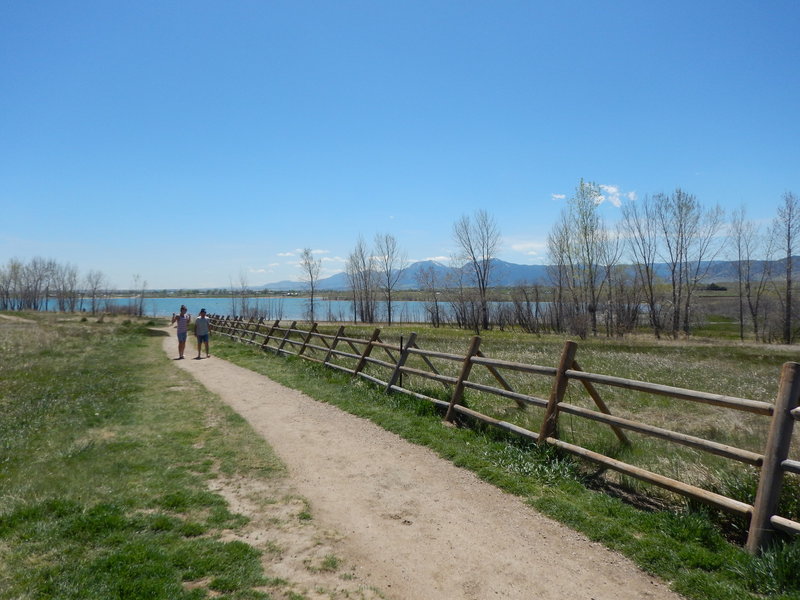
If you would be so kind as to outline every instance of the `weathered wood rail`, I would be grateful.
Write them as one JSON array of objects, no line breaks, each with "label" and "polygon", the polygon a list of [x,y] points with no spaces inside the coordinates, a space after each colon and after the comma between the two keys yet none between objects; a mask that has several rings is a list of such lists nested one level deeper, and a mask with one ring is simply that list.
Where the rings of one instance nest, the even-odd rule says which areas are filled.
[{"label": "weathered wood rail", "polygon": [[[237,317],[215,315],[210,318],[212,331],[277,354],[297,356],[372,382],[388,392],[400,392],[432,402],[445,412],[445,421],[452,422],[456,415],[462,415],[540,444],[548,444],[609,469],[721,509],[750,521],[746,549],[754,554],[766,547],[776,530],[800,535],[800,523],[776,514],[785,474],[800,475],[800,461],[790,460],[789,455],[795,421],[800,419],[800,362],[784,363],[775,404],[723,395],[708,393],[583,371],[575,359],[578,344],[567,341],[557,367],[526,364],[488,358],[480,350],[481,337],[472,337],[465,355],[421,349],[417,344],[416,333],[411,333],[405,343],[389,344],[382,342],[379,328],[367,339],[346,336],[343,325],[334,334],[320,333],[315,322],[307,329],[299,329],[296,321],[285,327],[277,320],[273,322]],[[642,468],[559,439],[558,422],[561,413],[607,425],[622,444],[630,444],[626,431],[634,432],[739,462],[760,469],[758,491],[753,505]],[[770,420],[768,437],[763,452],[754,452],[611,414],[596,386],[614,387],[719,407],[760,416]],[[534,406],[545,410],[539,432],[477,412],[463,405],[463,394],[469,389],[513,400],[518,407]],[[504,370],[552,378],[551,391],[547,399],[515,391],[503,374]],[[403,375],[440,383],[451,397],[447,402],[403,386]],[[565,402],[565,394],[570,380],[581,384],[597,409],[592,409]],[[474,367],[484,367],[500,387],[469,380]],[[458,371],[456,376],[442,373],[433,360],[454,363]],[[413,356],[419,366],[406,365]],[[377,349],[381,358],[372,355]]]}]

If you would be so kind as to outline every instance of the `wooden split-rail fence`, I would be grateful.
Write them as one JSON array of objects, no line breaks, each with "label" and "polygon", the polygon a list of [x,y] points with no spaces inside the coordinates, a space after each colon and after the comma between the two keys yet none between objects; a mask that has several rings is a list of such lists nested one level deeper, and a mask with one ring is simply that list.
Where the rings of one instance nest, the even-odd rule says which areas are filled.
[{"label": "wooden split-rail fence", "polygon": [[[800,523],[777,514],[779,497],[786,474],[800,475],[800,462],[789,458],[794,422],[800,419],[800,363],[788,362],[783,365],[775,404],[729,396],[714,394],[583,371],[576,360],[577,343],[566,342],[557,368],[491,359],[480,351],[481,337],[472,337],[465,356],[419,348],[415,332],[401,345],[382,343],[377,327],[368,339],[346,336],[344,325],[332,334],[319,332],[316,322],[302,330],[294,320],[288,327],[261,319],[214,315],[210,317],[212,331],[278,354],[298,356],[370,381],[390,392],[400,392],[432,402],[441,408],[448,423],[458,415],[462,415],[541,444],[548,444],[617,472],[721,509],[747,520],[749,525],[746,549],[754,555],[765,548],[777,530],[800,535]],[[752,505],[639,467],[558,438],[558,420],[561,413],[608,425],[622,444],[630,444],[624,431],[631,431],[719,456],[757,468],[760,472],[756,497]],[[762,453],[758,453],[613,415],[595,385],[616,387],[759,415],[770,419],[768,437]],[[519,407],[535,406],[544,409],[544,417],[538,432],[482,414],[463,405],[464,392],[469,389],[513,400]],[[505,370],[553,378],[549,398],[544,399],[515,391],[503,374]],[[403,387],[403,375],[421,377],[444,385],[451,399],[446,401]],[[578,406],[564,401],[569,381],[580,382],[597,409]],[[470,374],[474,367],[486,367],[500,387],[470,381]],[[436,368],[434,360],[457,362],[458,376],[447,376]],[[418,357],[426,369],[407,366],[409,357]],[[371,372],[386,372],[385,380],[366,372],[368,366]],[[375,350],[382,352],[380,359],[372,355]]]}]

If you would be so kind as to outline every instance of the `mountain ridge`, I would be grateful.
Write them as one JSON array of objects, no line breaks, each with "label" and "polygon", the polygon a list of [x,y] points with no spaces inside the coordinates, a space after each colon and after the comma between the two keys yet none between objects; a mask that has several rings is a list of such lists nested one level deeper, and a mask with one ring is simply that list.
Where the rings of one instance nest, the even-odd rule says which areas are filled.
[{"label": "mountain ridge", "polygon": [[[549,285],[548,273],[549,265],[525,265],[513,263],[493,258],[490,273],[490,287],[512,287],[520,285]],[[395,288],[397,290],[419,289],[418,276],[424,270],[431,268],[436,277],[437,287],[445,288],[448,277],[458,280],[458,269],[430,260],[415,262],[403,269]],[[708,269],[701,282],[729,281],[737,279],[737,261],[707,261],[702,264]],[[342,291],[349,290],[350,286],[345,272],[340,272],[329,277],[320,279],[315,287],[319,291]],[[308,284],[301,281],[282,280],[254,287],[261,289],[275,291],[299,291],[308,289]],[[755,276],[761,273],[767,264],[773,264],[775,273],[785,273],[785,258],[774,261],[753,261]],[[665,263],[656,263],[656,274],[663,278],[669,276],[669,266]],[[800,266],[800,257],[794,256],[792,260],[792,266]],[[468,273],[469,265],[465,265],[462,270]],[[632,269],[633,265],[625,265]]]}]

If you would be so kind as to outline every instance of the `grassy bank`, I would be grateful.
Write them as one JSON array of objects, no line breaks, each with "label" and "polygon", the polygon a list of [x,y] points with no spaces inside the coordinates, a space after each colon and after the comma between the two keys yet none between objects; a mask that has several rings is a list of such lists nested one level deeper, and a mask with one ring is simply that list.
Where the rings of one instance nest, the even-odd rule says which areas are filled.
[{"label": "grassy bank", "polygon": [[[736,600],[764,598],[800,600],[800,542],[780,545],[758,559],[749,556],[731,540],[730,526],[705,508],[658,499],[650,505],[624,480],[615,488],[597,482],[600,475],[565,457],[521,443],[497,433],[445,427],[429,403],[397,394],[387,395],[362,381],[352,381],[344,374],[300,360],[280,358],[240,344],[223,342],[218,335],[214,341],[214,353],[343,409],[371,420],[411,441],[430,447],[459,466],[471,469],[486,480],[521,497],[541,511],[630,557],[645,569],[672,582],[674,589],[692,599]],[[583,345],[579,359],[584,369],[709,391],[709,385],[724,388],[719,392],[770,401],[777,387],[777,367],[791,355],[789,350],[741,347],[721,348],[713,344],[675,345],[628,341],[608,343],[590,342]],[[490,332],[484,347],[486,355],[536,364],[555,364],[563,341]],[[430,330],[417,339],[424,348],[463,352],[467,336],[462,332]],[[383,341],[397,339],[402,330],[384,330]],[[751,485],[744,478],[725,484],[731,487]],[[725,425],[735,437],[742,424]],[[658,404],[638,407],[657,414]],[[663,420],[674,419],[662,406]],[[484,400],[472,395],[471,407]],[[756,444],[759,432],[747,433]]]},{"label": "grassy bank", "polygon": [[[246,423],[167,359],[161,348],[161,339],[144,324],[122,321],[101,323],[37,314],[29,322],[0,319],[0,487],[0,599],[199,599],[203,598],[303,600],[304,586],[264,573],[264,550],[237,539],[249,519],[230,510],[224,496],[211,490],[215,481],[257,482],[264,493],[263,503],[299,503],[283,497],[285,470],[269,448]],[[310,522],[311,514],[301,503],[287,518]],[[273,546],[270,551],[280,555],[281,549]]]}]

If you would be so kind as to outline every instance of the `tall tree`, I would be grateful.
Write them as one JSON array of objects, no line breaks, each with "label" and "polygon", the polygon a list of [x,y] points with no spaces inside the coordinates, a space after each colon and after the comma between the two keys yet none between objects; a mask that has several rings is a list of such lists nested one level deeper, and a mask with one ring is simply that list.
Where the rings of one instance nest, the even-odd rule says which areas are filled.
[{"label": "tall tree", "polygon": [[453,225],[453,237],[458,249],[458,255],[463,265],[471,271],[478,292],[480,311],[480,319],[481,325],[484,330],[489,328],[488,288],[490,284],[492,262],[495,257],[500,238],[500,233],[495,221],[486,210],[480,209],[472,217],[464,215]]},{"label": "tall tree", "polygon": [[671,332],[674,338],[682,331],[689,334],[691,325],[691,313],[693,293],[707,272],[711,262],[721,249],[719,232],[723,224],[723,213],[719,206],[704,210],[694,196],[678,188],[669,196],[662,194],[655,195],[656,209],[656,216],[663,239],[664,259],[669,266],[672,295],[672,305]]},{"label": "tall tree", "polygon": [[763,327],[766,323],[766,315],[762,314],[763,300],[773,273],[773,264],[776,243],[774,235],[765,235],[757,222],[746,218],[746,208],[742,207],[732,215],[730,232],[732,256],[737,266],[738,298],[738,309],[740,325],[740,339],[745,340],[745,316],[749,317],[755,341],[761,340],[764,334]]},{"label": "tall tree", "polygon": [[369,323],[375,322],[375,292],[376,288],[375,259],[360,236],[357,245],[347,258],[346,273],[353,296],[354,319]]},{"label": "tall tree", "polygon": [[74,265],[66,264],[54,264],[51,271],[51,285],[57,301],[58,310],[64,312],[72,312],[76,311],[79,296],[78,291],[78,269]]},{"label": "tall tree", "polygon": [[571,300],[570,310],[568,314],[574,332],[584,338],[590,329],[593,335],[597,335],[597,316],[606,273],[614,266],[607,263],[614,254],[608,247],[610,238],[599,214],[599,206],[602,196],[598,185],[581,179],[579,184],[551,233],[548,242],[551,258],[558,266],[559,282],[565,284]]},{"label": "tall tree", "polygon": [[554,331],[559,332],[564,331],[567,312],[566,304],[569,255],[568,248],[568,231],[565,220],[561,219],[555,225],[548,234],[547,244],[549,260],[548,275],[554,291],[554,309],[552,318]]},{"label": "tall tree", "polygon": [[658,279],[656,271],[656,265],[658,254],[658,243],[659,237],[655,206],[650,197],[646,196],[641,202],[633,201],[623,204],[622,210],[624,234],[626,239],[639,284],[644,294],[648,308],[648,316],[655,338],[660,339],[664,327],[661,315],[662,303],[658,291]]},{"label": "tall tree", "polygon": [[104,273],[96,270],[90,270],[85,277],[84,282],[85,291],[89,295],[91,315],[95,315],[99,307],[99,298],[106,286]]},{"label": "tall tree", "polygon": [[399,248],[396,238],[389,234],[377,234],[375,240],[376,262],[386,305],[387,317],[387,324],[392,325],[392,309],[393,293],[402,274],[407,265],[407,257]]},{"label": "tall tree", "polygon": [[314,257],[313,251],[307,247],[302,250],[300,264],[302,271],[302,279],[308,287],[310,295],[309,302],[309,308],[308,312],[310,322],[315,322],[315,292],[321,269],[322,261]]},{"label": "tall tree", "polygon": [[576,259],[573,264],[575,268],[574,277],[583,291],[584,303],[588,312],[592,334],[597,335],[597,315],[599,300],[605,281],[605,274],[602,269],[602,258],[613,254],[607,250],[608,235],[598,212],[601,196],[598,184],[581,180],[574,195],[570,201],[571,239]]},{"label": "tall tree", "polygon": [[786,345],[793,342],[793,326],[792,322],[793,302],[793,256],[797,242],[797,238],[800,233],[800,201],[794,193],[786,192],[783,197],[783,202],[779,209],[774,224],[774,234],[781,242],[785,251],[785,272],[783,308],[783,341]]},{"label": "tall tree", "polygon": [[416,279],[419,289],[426,293],[429,299],[424,303],[432,325],[437,328],[441,325],[441,315],[439,301],[439,296],[441,283],[437,274],[437,270],[433,264],[429,264],[418,271],[416,275]]}]

